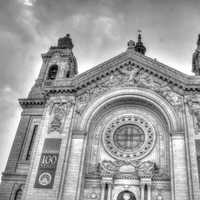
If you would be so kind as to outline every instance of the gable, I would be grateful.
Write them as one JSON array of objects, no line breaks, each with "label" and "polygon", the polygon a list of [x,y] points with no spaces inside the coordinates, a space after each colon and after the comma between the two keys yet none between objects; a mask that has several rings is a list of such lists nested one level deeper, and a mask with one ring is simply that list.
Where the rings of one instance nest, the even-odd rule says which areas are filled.
[{"label": "gable", "polygon": [[[75,84],[78,89],[82,87],[89,85],[94,82],[112,74],[116,71],[121,70],[123,70],[127,65],[131,65],[131,66],[139,69],[139,71],[144,71],[149,74],[155,77],[156,77],[162,81],[164,81],[172,86],[184,91],[200,90],[200,78],[197,76],[190,76],[185,74],[170,67],[148,57],[140,54],[134,51],[129,52],[127,51],[91,69],[79,75],[75,78]],[[131,68],[128,72],[132,73]],[[136,75],[138,74],[137,72]]]},{"label": "gable", "polygon": [[140,68],[132,63],[129,63],[114,71],[108,75],[96,81],[84,88],[77,92],[77,111],[80,115],[87,105],[92,101],[98,98],[106,93],[110,91],[110,92],[116,89],[127,88],[138,88],[142,89],[143,88],[151,90],[157,93],[166,99],[177,111],[181,110],[183,103],[183,97],[178,90],[178,88],[172,88],[166,81],[154,76],[145,70]]}]

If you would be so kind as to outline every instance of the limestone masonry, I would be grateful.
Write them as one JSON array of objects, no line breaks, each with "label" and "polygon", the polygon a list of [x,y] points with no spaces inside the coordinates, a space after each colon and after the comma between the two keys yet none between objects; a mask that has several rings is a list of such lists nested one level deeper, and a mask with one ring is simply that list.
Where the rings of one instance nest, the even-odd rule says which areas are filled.
[{"label": "limestone masonry", "polygon": [[42,54],[43,63],[38,77],[27,98],[19,100],[22,110],[21,118],[2,179],[0,187],[0,200],[200,200],[200,52],[200,34],[197,43],[197,47],[193,54],[192,61],[192,70],[195,75],[191,76],[182,73],[146,56],[146,48],[142,41],[141,33],[139,33],[137,42],[130,40],[125,52],[79,75],[76,57],[72,54],[73,44],[69,34],[58,40],[57,46],[51,46],[47,53]]}]

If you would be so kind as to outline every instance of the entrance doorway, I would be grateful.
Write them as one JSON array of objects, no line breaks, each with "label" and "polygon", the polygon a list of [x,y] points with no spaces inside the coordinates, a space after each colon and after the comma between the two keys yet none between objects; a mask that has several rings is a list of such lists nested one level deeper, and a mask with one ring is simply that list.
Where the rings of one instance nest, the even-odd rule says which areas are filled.
[{"label": "entrance doorway", "polygon": [[127,190],[120,192],[117,198],[117,200],[136,200],[136,199],[135,195],[131,192]]}]

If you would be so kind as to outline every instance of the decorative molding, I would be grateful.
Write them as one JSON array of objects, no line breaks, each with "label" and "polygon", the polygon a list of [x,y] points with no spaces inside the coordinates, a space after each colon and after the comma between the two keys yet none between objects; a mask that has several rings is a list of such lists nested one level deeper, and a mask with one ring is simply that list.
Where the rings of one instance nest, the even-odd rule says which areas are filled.
[{"label": "decorative molding", "polygon": [[42,98],[28,98],[26,99],[19,99],[19,103],[20,105],[23,109],[26,108],[37,106],[41,106],[40,107],[45,105],[46,101],[46,99],[44,98],[40,99]]}]

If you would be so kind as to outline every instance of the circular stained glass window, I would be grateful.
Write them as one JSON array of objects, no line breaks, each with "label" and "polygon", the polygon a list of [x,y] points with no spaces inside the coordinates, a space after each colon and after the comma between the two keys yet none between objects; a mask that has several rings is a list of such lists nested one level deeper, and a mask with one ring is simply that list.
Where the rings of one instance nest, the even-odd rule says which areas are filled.
[{"label": "circular stained glass window", "polygon": [[106,128],[104,132],[102,137],[104,146],[106,151],[112,156],[118,159],[123,160],[134,160],[142,158],[150,152],[154,146],[156,135],[153,126],[143,118],[139,116],[133,115],[124,115],[122,116],[117,118],[110,122]]},{"label": "circular stained glass window", "polygon": [[114,132],[113,138],[115,145],[119,148],[125,151],[134,151],[140,148],[144,143],[145,139],[145,135],[142,129],[138,126],[134,124],[126,124],[116,129],[115,134]]}]

